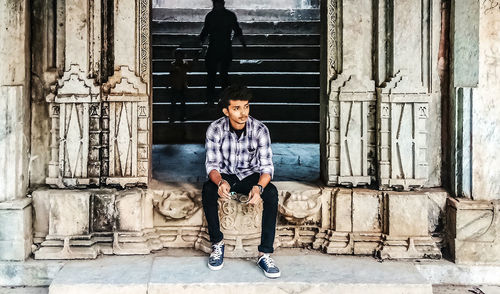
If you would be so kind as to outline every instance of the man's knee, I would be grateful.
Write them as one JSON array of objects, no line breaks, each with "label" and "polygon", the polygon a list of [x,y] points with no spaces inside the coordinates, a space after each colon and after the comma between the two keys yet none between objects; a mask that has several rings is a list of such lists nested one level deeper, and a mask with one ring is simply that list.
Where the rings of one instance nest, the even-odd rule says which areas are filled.
[{"label": "man's knee", "polygon": [[208,181],[204,183],[202,191],[202,201],[203,205],[208,205],[216,203],[218,199],[218,188],[216,184],[209,180]]}]

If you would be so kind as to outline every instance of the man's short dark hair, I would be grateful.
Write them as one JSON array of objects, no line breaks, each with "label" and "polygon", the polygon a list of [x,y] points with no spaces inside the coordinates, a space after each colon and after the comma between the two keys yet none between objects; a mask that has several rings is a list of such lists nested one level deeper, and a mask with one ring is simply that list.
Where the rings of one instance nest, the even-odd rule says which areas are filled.
[{"label": "man's short dark hair", "polygon": [[224,90],[221,94],[219,105],[222,109],[226,108],[230,105],[229,100],[237,100],[248,101],[250,102],[252,98],[252,94],[249,89],[245,86],[241,85],[232,85],[224,89]]},{"label": "man's short dark hair", "polygon": [[223,3],[226,1],[222,0],[212,0],[213,3]]}]

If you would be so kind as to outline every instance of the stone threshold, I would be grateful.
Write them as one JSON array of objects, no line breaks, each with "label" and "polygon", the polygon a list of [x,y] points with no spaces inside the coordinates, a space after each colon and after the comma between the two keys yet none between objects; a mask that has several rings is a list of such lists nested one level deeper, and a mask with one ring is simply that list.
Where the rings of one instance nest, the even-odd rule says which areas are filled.
[{"label": "stone threshold", "polygon": [[[313,293],[317,291],[331,292],[334,288],[344,293],[354,293],[358,289],[371,288],[375,294],[379,290],[385,293],[432,293],[431,286],[462,285],[485,285],[500,286],[500,266],[468,265],[458,265],[446,260],[380,261],[374,258],[365,256],[329,255],[306,249],[278,249],[273,256],[282,271],[282,278],[275,280],[266,279],[257,267],[253,258],[225,258],[225,268],[218,272],[212,272],[206,267],[207,255],[199,251],[188,249],[166,249],[149,255],[141,256],[102,256],[95,260],[54,261],[42,260],[28,260],[24,262],[0,262],[0,287],[51,287],[51,293],[61,293],[66,290],[72,293],[146,293],[183,293],[207,291],[216,287],[230,291],[241,288],[246,285],[258,285],[251,291],[264,291],[269,287],[301,292],[307,290]],[[168,289],[173,292],[162,292],[157,289]],[[155,289],[159,291],[146,292]],[[422,292],[411,292],[415,290]]]}]

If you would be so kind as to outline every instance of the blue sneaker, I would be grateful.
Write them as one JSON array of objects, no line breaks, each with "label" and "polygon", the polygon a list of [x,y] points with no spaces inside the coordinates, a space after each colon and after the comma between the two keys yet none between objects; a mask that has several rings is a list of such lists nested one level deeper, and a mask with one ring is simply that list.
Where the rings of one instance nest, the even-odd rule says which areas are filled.
[{"label": "blue sneaker", "polygon": [[271,258],[269,254],[265,254],[259,258],[257,264],[263,271],[266,277],[271,278],[276,278],[280,277],[281,273],[279,269],[274,263],[273,259]]},{"label": "blue sneaker", "polygon": [[212,253],[211,253],[208,261],[208,265],[209,269],[214,270],[218,270],[222,269],[224,263],[223,258],[224,260],[224,248],[225,246],[223,241],[214,244],[212,244]]}]

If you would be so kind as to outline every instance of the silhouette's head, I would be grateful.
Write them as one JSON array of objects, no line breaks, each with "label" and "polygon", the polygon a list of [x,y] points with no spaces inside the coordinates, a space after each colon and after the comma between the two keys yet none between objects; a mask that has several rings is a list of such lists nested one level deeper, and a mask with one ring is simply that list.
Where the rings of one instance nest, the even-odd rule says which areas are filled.
[{"label": "silhouette's head", "polygon": [[233,85],[228,87],[222,92],[221,97],[219,104],[221,107],[224,114],[228,117],[233,128],[238,129],[242,129],[248,119],[250,108],[249,103],[252,99],[252,95],[248,88],[244,86],[240,85]]},{"label": "silhouette's head", "polygon": [[220,8],[224,7],[225,3],[225,1],[223,0],[212,0],[213,4],[213,7],[216,8]]}]

